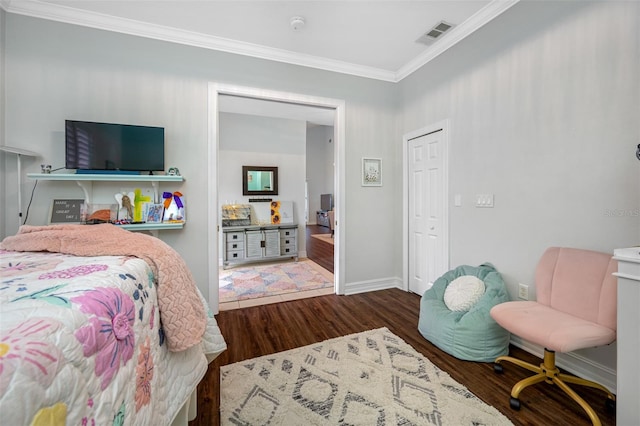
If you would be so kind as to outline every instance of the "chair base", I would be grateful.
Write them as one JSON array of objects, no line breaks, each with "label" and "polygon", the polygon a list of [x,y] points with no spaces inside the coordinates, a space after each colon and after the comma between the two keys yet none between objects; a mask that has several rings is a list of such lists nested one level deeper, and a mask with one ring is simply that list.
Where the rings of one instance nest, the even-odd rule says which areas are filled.
[{"label": "chair base", "polygon": [[568,383],[595,388],[601,390],[606,393],[608,406],[614,406],[615,402],[615,396],[605,387],[595,382],[560,372],[555,363],[555,352],[545,349],[543,363],[538,366],[532,364],[510,356],[500,356],[495,361],[496,371],[500,372],[502,368],[501,363],[502,361],[510,362],[537,374],[524,379],[515,384],[511,392],[511,407],[516,409],[520,406],[518,398],[519,394],[527,387],[544,381],[549,384],[555,384],[581,406],[585,411],[591,420],[594,426],[600,426],[601,422],[592,407],[574,391],[568,385]]}]

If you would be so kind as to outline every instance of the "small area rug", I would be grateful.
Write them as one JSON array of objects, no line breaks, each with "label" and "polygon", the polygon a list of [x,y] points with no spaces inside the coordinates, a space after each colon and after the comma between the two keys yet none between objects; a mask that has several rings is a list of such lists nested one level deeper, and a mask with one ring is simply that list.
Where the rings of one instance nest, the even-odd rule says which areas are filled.
[{"label": "small area rug", "polygon": [[321,240],[333,245],[334,243],[334,238],[330,235],[332,234],[312,234],[311,237]]},{"label": "small area rug", "polygon": [[300,348],[252,359],[221,367],[221,425],[424,425],[512,425],[510,421],[496,409],[486,404],[385,327],[329,340]]},{"label": "small area rug", "polygon": [[302,291],[333,287],[333,275],[317,264],[309,260],[300,260],[296,262],[261,264],[249,266],[237,267],[232,269],[220,270],[219,277],[219,302],[223,303]]}]

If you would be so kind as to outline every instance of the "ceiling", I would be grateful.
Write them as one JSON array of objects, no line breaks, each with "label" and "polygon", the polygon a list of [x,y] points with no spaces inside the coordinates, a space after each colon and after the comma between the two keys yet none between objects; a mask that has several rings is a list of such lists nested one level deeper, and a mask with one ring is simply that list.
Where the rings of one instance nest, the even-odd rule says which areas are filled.
[{"label": "ceiling", "polygon": [[[8,12],[184,44],[392,82],[398,82],[518,2],[514,0],[328,0],[318,1],[236,0],[230,1],[202,0],[0,0],[0,7]],[[434,41],[425,44],[417,41],[441,21],[453,24],[452,28]],[[290,24],[292,18],[298,16],[304,18],[304,26],[294,30]]]}]

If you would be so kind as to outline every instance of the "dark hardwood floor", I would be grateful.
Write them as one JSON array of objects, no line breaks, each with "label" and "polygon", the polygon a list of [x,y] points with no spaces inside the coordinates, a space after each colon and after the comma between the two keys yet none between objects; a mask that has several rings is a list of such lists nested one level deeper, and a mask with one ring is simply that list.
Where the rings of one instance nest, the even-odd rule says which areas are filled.
[{"label": "dark hardwood floor", "polygon": [[[530,375],[528,371],[506,363],[503,374],[494,373],[492,363],[481,363],[461,361],[440,350],[423,338],[417,330],[420,296],[395,289],[391,289],[348,296],[330,295],[301,300],[221,312],[216,318],[229,348],[210,364],[207,374],[198,387],[198,416],[189,426],[207,426],[219,424],[219,382],[220,366],[260,356],[283,351],[337,337],[376,328],[386,327],[413,347],[487,403],[495,407],[503,413],[516,425],[588,425],[592,423],[580,406],[554,386],[542,384],[527,388],[520,396],[522,406],[519,412],[512,410],[509,405],[510,389],[517,381]],[[603,425],[615,425],[615,413],[606,412],[604,394],[594,389],[575,386],[574,388],[596,411]],[[511,347],[511,355],[536,363],[541,362],[535,356],[515,347]]]},{"label": "dark hardwood floor", "polygon": [[312,234],[327,234],[331,233],[330,229],[326,227],[315,225],[306,225],[306,241],[307,257],[311,260],[333,273],[334,271],[334,246],[331,244],[311,237]]}]

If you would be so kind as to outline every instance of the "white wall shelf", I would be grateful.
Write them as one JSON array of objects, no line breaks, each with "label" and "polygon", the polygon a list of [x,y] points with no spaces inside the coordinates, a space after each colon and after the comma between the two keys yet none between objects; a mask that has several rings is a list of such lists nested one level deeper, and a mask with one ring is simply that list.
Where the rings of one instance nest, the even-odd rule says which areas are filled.
[{"label": "white wall shelf", "polygon": [[154,199],[158,202],[158,187],[160,182],[181,182],[185,179],[181,176],[169,175],[147,175],[125,174],[87,174],[65,173],[51,173],[47,174],[41,173],[27,173],[28,178],[36,180],[61,181],[74,181],[80,186],[84,193],[85,197],[85,202],[91,204],[90,190],[90,186],[93,181],[108,182],[140,182],[151,183],[154,190]]},{"label": "white wall shelf", "polygon": [[70,181],[117,181],[140,182],[180,182],[184,180],[183,176],[167,175],[148,175],[126,174],[98,174],[54,173],[47,174],[39,173],[28,173],[27,176],[32,179],[41,180]]},{"label": "white wall shelf", "polygon": [[[155,202],[159,202],[159,184],[167,182],[181,182],[185,180],[182,176],[168,175],[147,175],[125,174],[87,174],[65,173],[52,173],[48,174],[40,173],[28,173],[27,177],[34,180],[53,181],[75,181],[83,191],[85,196],[85,203],[91,204],[91,191],[93,182],[129,182],[150,183],[154,191],[154,198]],[[159,230],[182,229],[184,226],[184,222],[164,222],[162,223],[150,223],[118,225],[125,229],[133,231],[151,231],[155,234]]]},{"label": "white wall shelf", "polygon": [[154,223],[136,224],[116,225],[128,230],[137,231],[165,230],[176,229],[182,229],[184,226],[184,222],[171,222],[169,223]]}]

